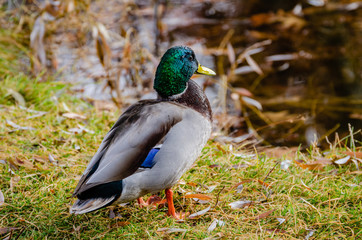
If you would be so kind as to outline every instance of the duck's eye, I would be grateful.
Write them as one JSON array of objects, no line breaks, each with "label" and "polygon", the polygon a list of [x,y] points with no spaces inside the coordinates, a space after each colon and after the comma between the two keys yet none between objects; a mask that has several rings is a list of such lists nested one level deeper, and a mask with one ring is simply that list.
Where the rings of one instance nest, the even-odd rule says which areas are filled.
[{"label": "duck's eye", "polygon": [[191,55],[187,58],[191,61],[195,60],[193,59],[195,58]]}]

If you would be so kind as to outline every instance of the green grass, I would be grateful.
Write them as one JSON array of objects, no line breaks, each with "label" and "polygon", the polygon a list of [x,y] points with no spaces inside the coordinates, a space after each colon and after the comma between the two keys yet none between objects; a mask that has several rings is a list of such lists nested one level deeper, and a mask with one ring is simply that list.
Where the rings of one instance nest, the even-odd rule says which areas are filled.
[{"label": "green grass", "polygon": [[[303,239],[308,233],[308,229],[316,230],[310,239],[362,239],[361,171],[356,171],[356,167],[353,163],[339,166],[333,165],[326,166],[323,171],[312,171],[301,167],[294,162],[287,170],[282,170],[277,163],[285,159],[296,160],[302,158],[309,162],[315,161],[316,157],[322,156],[319,149],[311,148],[307,154],[299,152],[295,155],[273,158],[266,156],[261,150],[254,156],[236,157],[233,153],[255,154],[254,150],[240,149],[229,150],[229,146],[210,141],[204,149],[199,159],[194,165],[181,179],[181,184],[175,186],[175,206],[180,211],[194,213],[211,206],[211,210],[197,219],[189,219],[180,223],[165,215],[167,208],[154,209],[148,208],[139,208],[135,202],[125,206],[110,207],[88,214],[77,216],[69,215],[69,208],[74,200],[70,196],[87,164],[97,149],[103,137],[118,118],[120,111],[110,112],[99,111],[90,104],[74,97],[66,84],[54,82],[41,82],[24,74],[18,74],[19,68],[12,56],[22,56],[22,47],[13,47],[0,39],[0,49],[7,49],[0,53],[5,61],[0,61],[0,83],[0,189],[4,196],[4,204],[0,205],[0,237],[15,239],[159,239],[167,238],[188,239],[222,238],[227,239]],[[350,139],[345,139],[334,144],[325,157],[329,159],[340,159],[348,149]],[[200,204],[184,196],[188,193],[202,193],[212,197],[211,203]],[[248,208],[232,210],[228,204],[239,200],[249,200],[255,203]],[[69,119],[63,116],[67,110],[86,116],[85,120]],[[207,230],[214,219],[222,220],[226,224],[209,233]],[[92,131],[78,134],[68,134],[72,128],[78,128],[79,124]],[[156,231],[161,228],[181,228],[186,232],[166,233]],[[15,130],[8,120],[23,127],[31,127],[36,130]],[[268,216],[255,221],[257,216],[271,210],[275,210]],[[233,164],[250,163],[247,168],[232,168]],[[243,189],[239,194],[235,190],[235,185],[243,181]],[[49,153],[59,162],[54,166],[48,159]],[[277,217],[287,219],[280,226]],[[6,227],[17,228],[12,232],[5,232]],[[44,115],[28,110],[47,111]],[[217,186],[213,191],[207,192],[209,186]],[[360,151],[360,141],[358,146],[349,148]],[[111,208],[116,217],[110,218]],[[216,163],[219,167],[211,168]],[[265,199],[271,189],[272,193]],[[8,43],[12,39],[6,38]],[[25,105],[25,109],[18,105]]]}]

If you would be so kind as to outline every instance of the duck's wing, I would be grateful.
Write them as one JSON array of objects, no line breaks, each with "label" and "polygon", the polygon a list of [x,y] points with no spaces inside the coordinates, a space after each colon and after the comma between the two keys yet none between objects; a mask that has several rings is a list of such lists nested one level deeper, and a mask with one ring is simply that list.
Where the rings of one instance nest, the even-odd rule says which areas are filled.
[{"label": "duck's wing", "polygon": [[182,105],[170,102],[161,102],[157,100],[145,100],[134,104],[123,113],[115,124],[107,134],[101,144],[97,152],[92,159],[82,176],[72,196],[76,196],[89,189],[98,185],[121,180],[133,174],[142,164],[150,150],[162,139],[175,124],[182,120],[183,113],[185,109]]}]

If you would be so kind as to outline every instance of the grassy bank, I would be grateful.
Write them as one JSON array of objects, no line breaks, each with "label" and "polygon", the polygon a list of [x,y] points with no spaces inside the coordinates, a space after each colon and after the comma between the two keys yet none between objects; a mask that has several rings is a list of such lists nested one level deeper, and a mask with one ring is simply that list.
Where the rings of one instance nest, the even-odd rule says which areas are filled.
[{"label": "grassy bank", "polygon": [[[97,238],[112,239],[159,239],[163,238],[188,239],[214,239],[218,238],[261,239],[355,239],[362,238],[361,189],[361,172],[352,160],[360,158],[361,142],[351,143],[351,137],[333,143],[328,151],[322,153],[316,146],[307,150],[270,148],[268,151],[233,147],[210,140],[199,159],[174,188],[176,209],[193,214],[209,208],[205,214],[180,222],[165,216],[166,208],[161,206],[157,209],[139,208],[135,202],[122,206],[109,207],[89,214],[77,216],[68,214],[73,200],[70,196],[88,162],[96,151],[102,139],[120,114],[120,110],[105,111],[94,106],[89,102],[75,98],[68,85],[56,82],[43,82],[18,72],[17,56],[23,54],[20,46],[9,50],[8,41],[0,41],[0,49],[7,49],[1,57],[7,61],[1,61],[0,102],[0,237],[11,239],[93,239]],[[202,203],[195,201],[198,196]],[[188,193],[195,194],[191,199]]]},{"label": "grassy bank", "polygon": [[[1,105],[0,109],[1,125],[0,169],[1,173],[0,188],[4,196],[4,202],[0,207],[0,225],[3,236],[12,234],[13,238],[28,239],[65,239],[76,238],[83,239],[104,237],[110,239],[117,237],[138,238],[160,238],[167,236],[174,238],[238,237],[247,239],[268,237],[281,239],[302,238],[313,233],[311,239],[329,239],[334,238],[351,239],[361,237],[361,174],[353,163],[341,165],[320,162],[343,158],[351,150],[344,147],[345,143],[349,146],[348,140],[341,141],[322,157],[317,148],[311,148],[309,153],[296,152],[283,157],[269,157],[262,153],[235,148],[210,141],[194,167],[183,176],[181,183],[175,187],[175,204],[179,210],[192,213],[211,207],[205,215],[179,223],[165,216],[166,208],[155,209],[139,208],[135,202],[125,206],[118,206],[79,216],[69,215],[68,210],[74,199],[69,198],[82,172],[104,136],[121,112],[111,112],[98,110],[90,104],[75,98],[69,94],[66,86],[54,83],[40,83],[25,76],[21,75],[2,80],[2,89],[10,89],[21,94],[27,106],[23,108],[10,95],[1,98]],[[240,209],[232,209],[229,204],[239,200],[253,201]],[[321,170],[313,170],[305,163],[293,162],[298,159],[303,159],[307,162],[318,162],[317,167]],[[194,199],[185,197],[187,193],[198,194],[206,203],[197,203]],[[211,232],[206,231],[215,219],[222,221],[224,225],[218,226]],[[288,159],[292,161],[290,167],[284,171],[278,163]],[[268,152],[280,152],[277,148]]]}]

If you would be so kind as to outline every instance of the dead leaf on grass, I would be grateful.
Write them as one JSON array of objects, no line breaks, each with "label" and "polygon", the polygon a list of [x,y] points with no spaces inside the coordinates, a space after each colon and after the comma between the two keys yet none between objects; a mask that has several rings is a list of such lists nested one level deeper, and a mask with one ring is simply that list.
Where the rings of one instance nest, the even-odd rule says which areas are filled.
[{"label": "dead leaf on grass", "polygon": [[211,168],[220,168],[222,167],[218,164],[213,164],[208,166]]},{"label": "dead leaf on grass", "polygon": [[0,206],[4,204],[5,203],[4,199],[5,201],[4,196],[1,190],[0,191]]},{"label": "dead leaf on grass", "polygon": [[110,228],[116,228],[125,226],[130,224],[130,222],[126,221],[118,221],[110,226],[112,227]]},{"label": "dead leaf on grass", "polygon": [[187,185],[195,187],[197,187],[197,183],[192,182],[188,182]]},{"label": "dead leaf on grass", "polygon": [[247,208],[252,205],[253,205],[253,201],[245,200],[241,200],[239,201],[233,202],[229,204],[228,204],[232,209],[236,209]]},{"label": "dead leaf on grass", "polygon": [[286,221],[286,219],[282,218],[276,218],[279,223],[279,225],[280,225]]},{"label": "dead leaf on grass", "polygon": [[109,215],[110,220],[111,219],[115,218],[116,215],[115,214],[112,208],[110,208]]},{"label": "dead leaf on grass", "polygon": [[35,128],[31,127],[21,126],[15,123],[10,120],[7,119],[6,121],[7,125],[12,127],[15,129],[12,131],[17,130],[35,130]]},{"label": "dead leaf on grass", "polygon": [[225,222],[224,222],[220,220],[214,219],[214,220],[210,225],[207,230],[208,232],[212,232],[217,226],[220,226],[221,227],[225,225]]},{"label": "dead leaf on grass", "polygon": [[218,186],[216,185],[214,185],[207,188],[209,189],[205,192],[210,193],[214,190],[216,190],[214,189]]},{"label": "dead leaf on grass", "polygon": [[266,218],[272,213],[276,210],[274,209],[273,208],[272,210],[265,212],[261,214],[253,219],[251,220],[258,220]]},{"label": "dead leaf on grass", "polygon": [[87,132],[85,133],[88,133],[94,134],[94,131],[90,130],[79,124],[78,123],[78,128],[74,128],[68,129],[69,132],[77,134],[83,133]]},{"label": "dead leaf on grass", "polygon": [[236,191],[238,193],[240,193],[243,189],[244,186],[241,184],[237,186]]},{"label": "dead leaf on grass", "polygon": [[49,161],[54,165],[58,165],[58,161],[56,160],[55,159],[52,154],[49,154]]},{"label": "dead leaf on grass", "polygon": [[18,229],[20,228],[14,227],[1,227],[0,230],[0,235],[2,235]]},{"label": "dead leaf on grass", "polygon": [[33,163],[26,159],[21,159],[17,157],[15,157],[14,160],[8,160],[11,164],[27,168],[28,169],[34,170],[37,168],[35,168]]},{"label": "dead leaf on grass", "polygon": [[306,229],[308,232],[304,239],[307,240],[312,236],[313,236],[313,235],[316,230],[310,229]]},{"label": "dead leaf on grass", "polygon": [[11,95],[19,105],[25,107],[26,105],[25,99],[24,99],[23,95],[22,95],[18,92],[12,89],[8,88],[7,90],[7,94],[5,95]]},{"label": "dead leaf on grass", "polygon": [[47,162],[48,159],[45,157],[43,157],[35,155],[33,158],[34,160],[38,162],[43,163],[43,164]]},{"label": "dead leaf on grass", "polygon": [[241,98],[245,104],[256,107],[258,110],[262,111],[263,109],[261,103],[254,99],[244,96],[241,97]]},{"label": "dead leaf on grass", "polygon": [[233,64],[235,63],[235,59],[236,59],[234,48],[232,47],[231,43],[228,43],[227,46],[227,53],[230,63]]},{"label": "dead leaf on grass", "polygon": [[86,118],[85,116],[75,113],[71,112],[66,112],[68,113],[63,113],[62,116],[70,119],[83,120],[87,119]]},{"label": "dead leaf on grass", "polygon": [[335,164],[342,165],[349,163],[351,160],[351,155],[350,157],[349,155],[345,157],[334,161]]},{"label": "dead leaf on grass", "polygon": [[183,197],[188,198],[197,198],[201,200],[211,200],[212,198],[212,197],[202,194],[188,194]]},{"label": "dead leaf on grass", "polygon": [[358,158],[362,158],[362,152],[357,152],[345,151],[341,153],[349,156]]},{"label": "dead leaf on grass", "polygon": [[189,216],[188,217],[189,219],[193,219],[197,217],[199,217],[207,213],[211,208],[211,206],[207,207],[207,208],[192,214]]},{"label": "dead leaf on grass", "polygon": [[257,74],[262,75],[263,75],[263,72],[260,67],[255,61],[249,54],[246,54],[245,57],[245,59],[249,65]]},{"label": "dead leaf on grass", "polygon": [[258,180],[258,184],[259,183],[265,187],[269,188],[270,186],[270,185],[266,183],[261,180],[258,179],[257,182]]},{"label": "dead leaf on grass", "polygon": [[292,161],[290,160],[285,160],[280,163],[280,168],[283,170],[287,170],[291,164]]},{"label": "dead leaf on grass", "polygon": [[300,167],[304,169],[313,170],[324,170],[324,166],[325,166],[332,163],[332,161],[329,162],[331,163],[326,164],[326,162],[322,162],[318,161],[311,163],[304,163],[304,161],[302,160],[294,160],[296,164]]},{"label": "dead leaf on grass", "polygon": [[171,233],[180,232],[184,232],[188,231],[186,229],[176,228],[160,228],[155,231],[160,232],[162,232],[167,234]]},{"label": "dead leaf on grass", "polygon": [[253,179],[245,179],[240,182],[234,185],[231,189],[237,188],[239,186],[245,183],[247,183],[253,181]]}]

